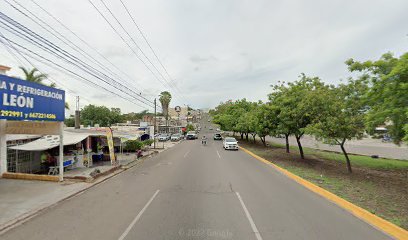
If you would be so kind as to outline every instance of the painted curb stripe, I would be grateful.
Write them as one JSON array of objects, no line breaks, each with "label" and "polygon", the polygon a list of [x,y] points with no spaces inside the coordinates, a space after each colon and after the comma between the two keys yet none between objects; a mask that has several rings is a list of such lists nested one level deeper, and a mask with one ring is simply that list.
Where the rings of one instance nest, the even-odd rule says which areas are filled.
[{"label": "painted curb stripe", "polygon": [[310,182],[298,176],[255,154],[245,148],[240,147],[243,151],[260,161],[273,167],[301,185],[327,199],[348,211],[358,218],[363,220],[373,226],[387,234],[398,239],[404,240],[408,240],[408,231],[384,219],[379,217],[360,207],[355,205],[340,197]]}]

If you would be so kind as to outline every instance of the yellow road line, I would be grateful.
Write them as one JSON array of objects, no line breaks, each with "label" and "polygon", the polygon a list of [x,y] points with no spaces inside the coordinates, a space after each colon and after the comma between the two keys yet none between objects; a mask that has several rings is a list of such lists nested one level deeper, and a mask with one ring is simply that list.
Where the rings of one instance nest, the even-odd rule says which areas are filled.
[{"label": "yellow road line", "polygon": [[380,230],[398,239],[404,240],[408,240],[408,231],[407,231],[384,219],[377,216],[362,208],[357,206],[338,196],[308,181],[280,167],[261,157],[242,147],[239,147],[244,151],[258,160],[273,167],[298,183],[310,190],[329,200],[353,214],[355,216],[361,219],[375,227]]}]

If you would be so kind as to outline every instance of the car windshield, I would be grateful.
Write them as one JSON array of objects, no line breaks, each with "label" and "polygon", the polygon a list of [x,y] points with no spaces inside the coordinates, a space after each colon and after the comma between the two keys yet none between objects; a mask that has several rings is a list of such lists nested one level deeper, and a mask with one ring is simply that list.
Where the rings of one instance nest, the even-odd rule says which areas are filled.
[{"label": "car windshield", "polygon": [[227,142],[231,142],[229,143],[237,142],[236,139],[232,138],[228,138],[224,140]]}]

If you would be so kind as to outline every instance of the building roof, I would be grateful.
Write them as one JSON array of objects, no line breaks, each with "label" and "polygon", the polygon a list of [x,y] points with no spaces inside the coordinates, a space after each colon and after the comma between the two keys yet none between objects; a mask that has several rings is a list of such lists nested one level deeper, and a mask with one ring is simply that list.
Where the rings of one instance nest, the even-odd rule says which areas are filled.
[{"label": "building roof", "polygon": [[0,66],[0,70],[7,71],[11,69],[12,68],[7,66],[1,65]]}]

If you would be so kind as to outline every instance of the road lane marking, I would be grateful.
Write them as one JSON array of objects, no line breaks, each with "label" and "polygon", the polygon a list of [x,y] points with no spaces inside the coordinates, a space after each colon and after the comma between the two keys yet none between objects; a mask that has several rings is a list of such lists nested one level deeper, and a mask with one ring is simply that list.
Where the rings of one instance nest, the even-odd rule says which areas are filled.
[{"label": "road lane marking", "polygon": [[257,239],[258,240],[262,240],[262,238],[252,218],[241,197],[239,193],[240,192],[236,192],[236,194],[240,202],[248,220],[249,220],[251,227]]},{"label": "road lane marking", "polygon": [[217,149],[216,151],[218,156],[221,160],[221,157]]},{"label": "road lane marking", "polygon": [[140,218],[144,212],[148,207],[157,195],[158,194],[160,190],[157,190],[155,193],[146,204],[143,208],[134,219],[123,233],[118,239],[119,240],[124,240],[127,235],[136,223]]},{"label": "road lane marking", "polygon": [[187,151],[184,155],[183,158],[187,158],[186,157],[190,151],[191,150]]},{"label": "road lane marking", "polygon": [[341,207],[349,212],[358,218],[363,220],[375,228],[397,239],[407,239],[408,231],[382,218],[377,216],[358,206],[310,182],[294,174],[259,156],[245,148],[239,147],[246,153],[258,160],[274,168],[296,182],[313,192],[323,197]]}]

